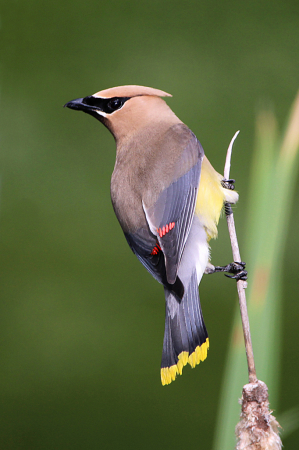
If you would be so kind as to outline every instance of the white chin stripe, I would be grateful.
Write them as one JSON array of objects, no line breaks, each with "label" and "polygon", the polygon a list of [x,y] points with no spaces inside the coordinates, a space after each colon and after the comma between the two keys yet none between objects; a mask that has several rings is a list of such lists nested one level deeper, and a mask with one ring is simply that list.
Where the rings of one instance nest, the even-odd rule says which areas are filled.
[{"label": "white chin stripe", "polygon": [[104,112],[96,109],[94,110],[92,110],[101,116],[105,117],[108,115]]}]

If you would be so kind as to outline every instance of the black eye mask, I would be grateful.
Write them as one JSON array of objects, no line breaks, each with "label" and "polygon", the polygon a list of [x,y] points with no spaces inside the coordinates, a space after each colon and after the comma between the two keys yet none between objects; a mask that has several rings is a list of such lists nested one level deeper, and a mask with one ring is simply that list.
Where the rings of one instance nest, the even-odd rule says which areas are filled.
[{"label": "black eye mask", "polygon": [[110,114],[119,109],[123,106],[126,101],[130,99],[130,97],[115,97],[106,99],[104,98],[99,98],[91,96],[88,96],[83,99],[82,103],[95,109],[99,109],[101,111],[105,113]]}]

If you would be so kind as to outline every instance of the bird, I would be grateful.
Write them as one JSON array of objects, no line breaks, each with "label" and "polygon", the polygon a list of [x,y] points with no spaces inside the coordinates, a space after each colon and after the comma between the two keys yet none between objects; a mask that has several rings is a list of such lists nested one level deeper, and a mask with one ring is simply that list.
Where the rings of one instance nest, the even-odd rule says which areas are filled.
[{"label": "bird", "polygon": [[245,263],[235,263],[225,266],[213,266],[210,261],[210,239],[217,237],[217,226],[224,204],[229,214],[229,206],[237,202],[238,194],[234,189],[233,180],[225,180],[213,167],[205,155],[203,148],[196,136],[176,115],[164,100],[172,95],[158,89],[135,85],[125,85],[102,90],[92,95],[73,100],[63,105],[71,109],[82,111],[98,119],[112,134],[116,143],[116,158],[111,180],[111,198],[114,211],[130,248],[150,274],[164,287],[165,301],[165,325],[160,373],[162,385],[168,385],[180,375],[187,363],[193,368],[207,357],[209,339],[202,312],[198,288],[204,273],[224,271],[232,273],[231,278],[246,279]]}]

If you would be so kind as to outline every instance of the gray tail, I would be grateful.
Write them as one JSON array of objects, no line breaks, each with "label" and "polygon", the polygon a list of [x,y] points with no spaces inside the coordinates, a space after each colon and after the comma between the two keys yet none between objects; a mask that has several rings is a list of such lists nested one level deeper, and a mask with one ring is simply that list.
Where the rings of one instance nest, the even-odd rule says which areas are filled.
[{"label": "gray tail", "polygon": [[162,385],[170,384],[175,379],[177,374],[182,374],[183,367],[188,363],[194,368],[198,364],[206,359],[209,346],[209,340],[202,313],[201,308],[198,290],[196,271],[194,271],[187,287],[186,285],[183,298],[180,301],[172,292],[165,288],[166,309],[165,328],[163,346],[161,369],[161,377]]}]

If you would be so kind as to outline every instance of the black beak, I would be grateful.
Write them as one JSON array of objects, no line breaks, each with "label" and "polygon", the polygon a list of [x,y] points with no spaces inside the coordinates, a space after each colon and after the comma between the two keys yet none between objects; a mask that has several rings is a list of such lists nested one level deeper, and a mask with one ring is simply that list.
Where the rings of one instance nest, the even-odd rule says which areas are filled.
[{"label": "black beak", "polygon": [[[101,114],[102,108],[100,108],[98,104],[100,100],[95,98],[91,96],[88,97],[75,99],[70,101],[63,106],[75,110],[82,111],[89,114],[94,117],[98,120],[102,122],[103,122],[104,118]],[[99,111],[99,113],[96,112]]]},{"label": "black beak", "polygon": [[63,106],[72,109],[77,110],[81,110],[85,112],[90,112],[91,108],[90,106],[83,103],[84,99],[85,98],[80,98],[70,101]]}]

